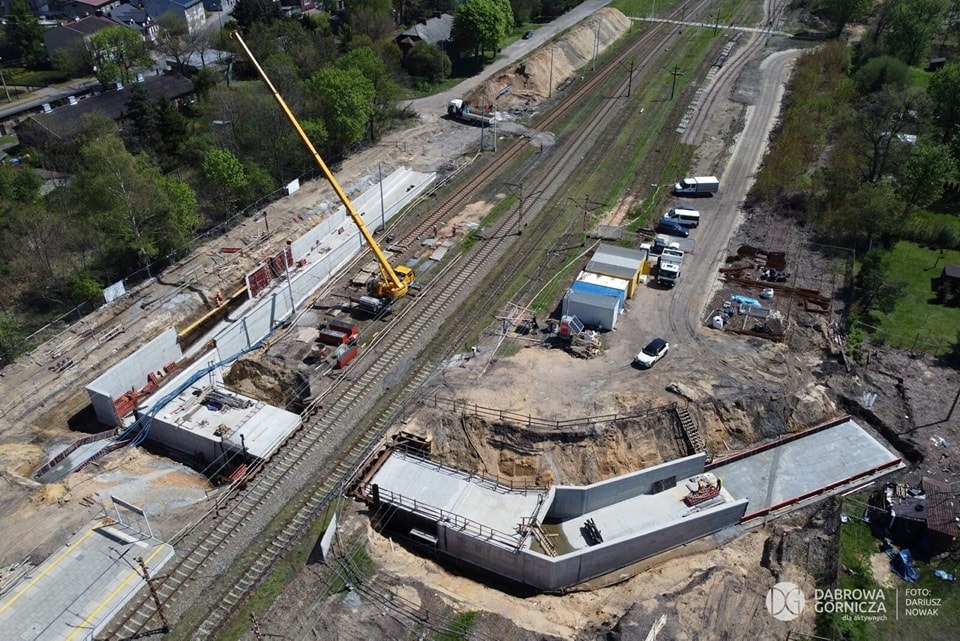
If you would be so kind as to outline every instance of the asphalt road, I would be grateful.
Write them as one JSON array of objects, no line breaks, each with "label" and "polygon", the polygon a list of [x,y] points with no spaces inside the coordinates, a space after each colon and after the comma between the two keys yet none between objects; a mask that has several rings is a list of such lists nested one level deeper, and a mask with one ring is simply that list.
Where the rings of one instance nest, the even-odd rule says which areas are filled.
[{"label": "asphalt road", "polygon": [[[777,117],[790,63],[800,54],[799,49],[774,53],[761,64],[756,104],[747,108],[745,125],[726,165],[720,173],[720,191],[714,197],[674,199],[677,204],[684,202],[701,211],[701,224],[691,235],[693,250],[686,255],[680,281],[672,290],[666,290],[655,285],[639,288],[630,308],[641,310],[641,315],[627,315],[617,327],[632,335],[635,350],[657,335],[666,339],[671,343],[670,355],[644,376],[646,383],[659,388],[671,381],[685,381],[693,385],[710,380],[722,385],[735,385],[744,372],[740,365],[751,364],[762,368],[764,364],[756,362],[759,353],[748,341],[706,328],[702,322],[709,310],[704,309],[719,285],[717,270],[725,256],[729,242],[742,220],[740,208],[751,185],[766,149],[768,137]],[[718,370],[716,364],[729,365]]]}]

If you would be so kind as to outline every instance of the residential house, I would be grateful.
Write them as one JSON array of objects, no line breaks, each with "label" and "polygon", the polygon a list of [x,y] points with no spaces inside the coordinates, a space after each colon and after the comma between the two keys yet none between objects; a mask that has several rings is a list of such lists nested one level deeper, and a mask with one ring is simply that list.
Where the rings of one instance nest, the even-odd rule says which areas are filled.
[{"label": "residential house", "polygon": [[120,0],[68,0],[59,4],[60,10],[64,16],[70,19],[104,15],[110,10],[120,6]]},{"label": "residential house", "polygon": [[422,40],[437,45],[446,50],[450,43],[454,17],[449,14],[443,13],[433,18],[419,21],[411,27],[396,36],[396,40],[402,51],[404,56],[408,53],[415,43]]},{"label": "residential house", "polygon": [[151,17],[145,9],[136,7],[132,4],[123,4],[118,7],[108,12],[105,16],[119,24],[138,31],[149,46],[156,42],[159,31],[159,26],[155,18]]},{"label": "residential house", "polygon": [[[50,143],[69,141],[79,130],[83,114],[94,113],[99,114],[116,121],[121,121],[132,92],[131,86],[122,86],[80,100],[72,99],[43,113],[29,116],[16,126],[15,131],[20,141],[24,146],[42,149]],[[164,98],[170,99],[180,107],[194,100],[194,86],[191,80],[177,74],[168,74],[144,77],[141,73],[137,80],[153,100]]]},{"label": "residential house", "polygon": [[92,35],[109,26],[115,26],[114,22],[106,18],[98,16],[90,16],[85,18],[79,18],[49,30],[43,33],[43,38],[48,58],[52,60],[55,53],[61,51],[68,55],[77,55],[85,49],[87,42]]},{"label": "residential house", "polygon": [[958,526],[956,518],[955,499],[948,484],[924,475],[919,488],[909,488],[902,484],[889,485],[880,496],[886,514],[883,518],[884,531],[894,542],[903,547],[908,547],[923,554],[935,555],[949,550],[958,534]]},{"label": "residential house", "polygon": [[938,301],[949,304],[960,304],[960,265],[954,264],[946,264],[943,268],[941,274],[937,277],[931,279],[931,288],[937,295]]},{"label": "residential house", "polygon": [[188,32],[192,35],[198,33],[205,21],[205,12],[203,0],[142,0],[142,4],[150,16],[156,19],[164,13],[171,12],[185,20],[187,24]]}]

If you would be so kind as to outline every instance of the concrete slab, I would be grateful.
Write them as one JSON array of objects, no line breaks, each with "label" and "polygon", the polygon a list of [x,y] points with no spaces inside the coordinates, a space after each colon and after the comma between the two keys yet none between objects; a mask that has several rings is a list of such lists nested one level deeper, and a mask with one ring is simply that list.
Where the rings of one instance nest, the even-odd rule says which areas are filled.
[{"label": "concrete slab", "polygon": [[[488,528],[507,535],[516,535],[521,518],[534,516],[548,493],[547,489],[513,490],[465,472],[441,466],[436,463],[408,455],[400,450],[395,450],[368,482],[405,498],[404,504],[410,507],[415,501],[419,509],[448,512]],[[381,500],[385,502],[398,501],[381,494]]]},{"label": "concrete slab", "polygon": [[[667,522],[694,514],[735,500],[726,489],[722,489],[720,495],[714,499],[691,508],[682,501],[690,492],[683,480],[678,480],[678,486],[657,493],[638,495],[603,508],[586,513],[579,517],[555,525],[572,550],[590,547],[593,543],[585,537],[582,529],[588,519],[593,519],[594,523],[603,536],[605,542],[629,536],[638,536],[658,528]],[[543,527],[548,531],[554,530],[548,524]]]},{"label": "concrete slab", "polygon": [[152,573],[156,573],[175,553],[170,545],[104,518],[93,523],[45,561],[0,600],[0,639],[7,641],[70,641],[93,638],[145,583],[138,571],[136,559],[141,556]]},{"label": "concrete slab", "polygon": [[736,498],[746,498],[749,502],[745,519],[759,512],[831,487],[846,480],[868,476],[870,471],[885,465],[893,465],[901,459],[885,447],[849,417],[838,424],[808,434],[794,440],[758,451],[728,463],[720,462],[709,469],[722,480],[724,487]]}]

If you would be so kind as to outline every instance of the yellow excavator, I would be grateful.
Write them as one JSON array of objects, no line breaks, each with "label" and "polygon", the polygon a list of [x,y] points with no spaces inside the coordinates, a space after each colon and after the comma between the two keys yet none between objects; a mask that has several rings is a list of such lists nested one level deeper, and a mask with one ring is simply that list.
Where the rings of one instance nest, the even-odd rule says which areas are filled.
[{"label": "yellow excavator", "polygon": [[388,302],[399,298],[406,294],[415,277],[413,270],[406,266],[391,266],[385,255],[349,199],[317,151],[307,135],[273,84],[247,46],[238,32],[234,32],[233,35],[249,58],[260,77],[266,85],[329,182],[367,243],[374,253],[380,269],[380,278],[371,284],[369,293]]}]

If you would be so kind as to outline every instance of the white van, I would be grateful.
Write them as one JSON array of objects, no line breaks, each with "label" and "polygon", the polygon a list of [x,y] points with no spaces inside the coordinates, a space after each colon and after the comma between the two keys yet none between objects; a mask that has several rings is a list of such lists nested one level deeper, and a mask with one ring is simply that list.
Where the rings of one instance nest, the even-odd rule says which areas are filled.
[{"label": "white van", "polygon": [[679,208],[672,208],[663,217],[686,227],[698,227],[700,220],[700,214],[698,210]]}]

